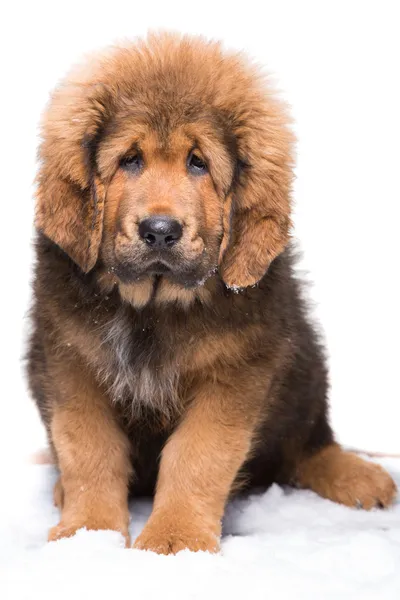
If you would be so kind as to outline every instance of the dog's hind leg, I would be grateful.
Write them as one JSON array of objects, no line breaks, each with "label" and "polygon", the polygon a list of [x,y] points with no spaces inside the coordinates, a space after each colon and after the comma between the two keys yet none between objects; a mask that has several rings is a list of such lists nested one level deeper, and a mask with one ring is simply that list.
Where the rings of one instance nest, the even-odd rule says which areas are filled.
[{"label": "dog's hind leg", "polygon": [[64,501],[64,492],[61,479],[61,475],[56,482],[54,486],[53,493],[53,498],[54,506],[55,506],[61,510],[62,510]]},{"label": "dog's hind leg", "polygon": [[374,463],[366,461],[355,454],[344,450],[337,443],[332,443],[301,460],[297,467],[296,478],[296,484],[300,487],[310,489],[323,497],[350,507],[363,508],[367,510],[377,507],[387,507],[394,501],[397,490],[396,486],[390,475],[380,466]]}]

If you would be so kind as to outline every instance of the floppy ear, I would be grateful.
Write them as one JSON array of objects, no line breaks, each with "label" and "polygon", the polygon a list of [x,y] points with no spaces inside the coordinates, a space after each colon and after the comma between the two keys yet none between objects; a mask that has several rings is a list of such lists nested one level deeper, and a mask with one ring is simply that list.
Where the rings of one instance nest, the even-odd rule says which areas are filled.
[{"label": "floppy ear", "polygon": [[55,91],[42,123],[42,141],[39,151],[40,166],[37,178],[36,207],[36,227],[62,248],[86,273],[93,268],[96,262],[102,235],[104,199],[104,187],[96,171],[96,163],[95,158],[96,146],[107,116],[107,96],[105,87],[79,81],[74,83],[66,82]]},{"label": "floppy ear", "polygon": [[292,145],[295,138],[287,126],[287,118],[281,106],[269,99],[268,104],[252,112],[253,116],[248,118],[247,123],[241,127],[240,136],[237,136],[239,160],[238,172],[227,200],[224,227],[225,231],[220,256],[220,273],[226,285],[233,288],[241,288],[256,284],[264,275],[273,259],[280,254],[288,243],[291,223],[290,216],[290,195],[293,176],[292,167]]}]

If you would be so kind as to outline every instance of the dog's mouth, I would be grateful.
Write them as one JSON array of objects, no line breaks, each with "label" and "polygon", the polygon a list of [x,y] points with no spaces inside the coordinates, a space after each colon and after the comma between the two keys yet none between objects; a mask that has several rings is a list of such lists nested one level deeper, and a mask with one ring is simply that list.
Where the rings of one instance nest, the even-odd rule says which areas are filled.
[{"label": "dog's mouth", "polygon": [[150,264],[148,268],[146,270],[146,274],[151,275],[164,275],[168,273],[172,273],[173,269],[171,265],[165,262],[161,261],[154,261],[156,262]]},{"label": "dog's mouth", "polygon": [[168,275],[173,275],[177,270],[177,268],[169,262],[157,259],[143,264],[139,266],[138,264],[133,265],[128,263],[121,263],[115,268],[114,272],[123,283],[132,283],[142,279],[145,277]]},{"label": "dog's mouth", "polygon": [[164,277],[172,283],[179,285],[187,289],[192,289],[199,286],[202,286],[209,277],[216,272],[216,267],[197,263],[186,263],[183,261],[176,264],[166,260],[158,258],[154,260],[140,265],[134,264],[121,263],[112,271],[123,284],[133,284],[148,278],[155,278],[159,280]]},{"label": "dog's mouth", "polygon": [[128,285],[138,283],[149,278],[166,279],[171,283],[189,289],[202,286],[209,277],[211,272],[215,272],[215,268],[218,258],[217,249],[210,251],[210,245],[207,250],[203,247],[201,252],[193,252],[193,249],[185,249],[179,246],[163,251],[148,248],[140,244],[137,249],[133,248],[117,247],[111,262],[111,270],[121,283]]}]

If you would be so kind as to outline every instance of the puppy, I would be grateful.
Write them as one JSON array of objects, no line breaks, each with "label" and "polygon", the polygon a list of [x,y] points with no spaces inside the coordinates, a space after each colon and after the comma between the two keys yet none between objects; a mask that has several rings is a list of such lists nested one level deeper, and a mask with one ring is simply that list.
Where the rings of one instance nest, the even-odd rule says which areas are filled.
[{"label": "puppy", "polygon": [[54,498],[61,511],[61,522],[50,531],[49,540],[71,536],[80,528],[118,530],[129,540],[128,494],[155,494],[153,512],[134,547],[166,554],[185,549],[218,552],[225,504],[234,491],[276,482],[307,488],[335,502],[367,509],[391,504],[397,491],[391,477],[380,467],[342,450],[334,439],[327,417],[327,370],[323,346],[307,315],[294,272],[290,243],[290,197],[293,172],[292,137],[285,110],[255,69],[242,56],[224,53],[219,44],[163,34],[98,55],[73,72],[55,90],[43,119],[36,201],[37,257],[34,284],[33,328],[28,364],[30,387],[44,423],[60,475]]}]

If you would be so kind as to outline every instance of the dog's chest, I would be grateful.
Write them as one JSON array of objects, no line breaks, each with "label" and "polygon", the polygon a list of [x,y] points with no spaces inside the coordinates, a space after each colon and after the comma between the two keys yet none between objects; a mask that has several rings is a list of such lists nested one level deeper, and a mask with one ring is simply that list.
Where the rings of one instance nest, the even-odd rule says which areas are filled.
[{"label": "dog's chest", "polygon": [[123,403],[132,412],[132,416],[142,413],[144,409],[149,408],[169,416],[178,410],[181,400],[179,396],[179,385],[181,377],[181,369],[177,347],[172,335],[168,338],[159,326],[157,319],[143,318],[132,320],[126,312],[122,311],[103,327],[102,336],[102,346],[105,351],[98,369],[100,377],[106,385],[111,397],[114,402]]}]

